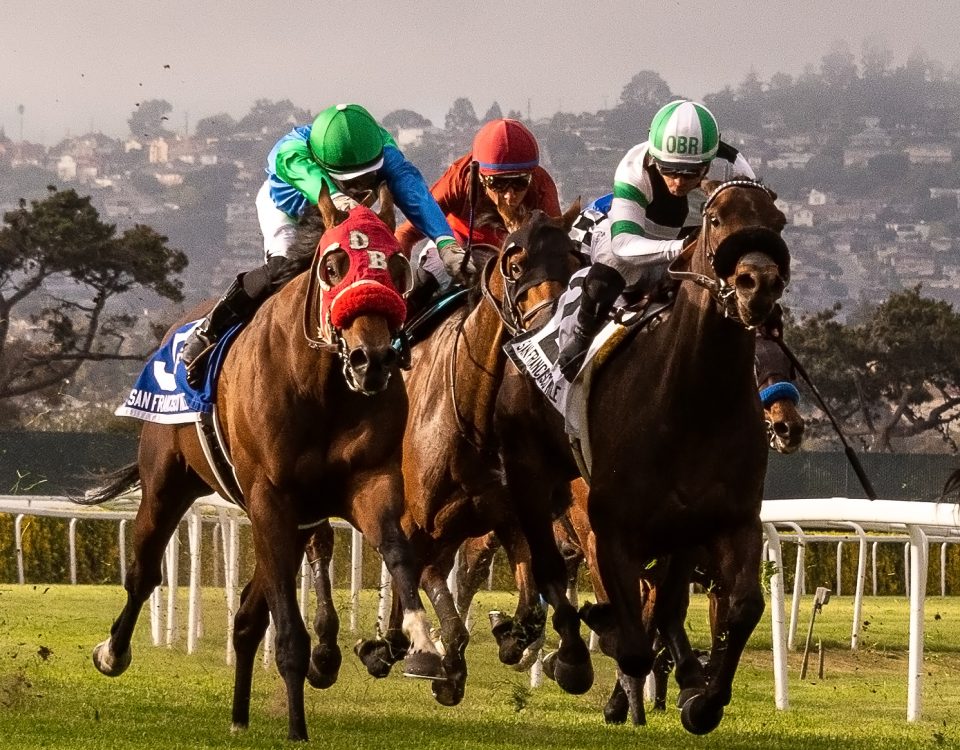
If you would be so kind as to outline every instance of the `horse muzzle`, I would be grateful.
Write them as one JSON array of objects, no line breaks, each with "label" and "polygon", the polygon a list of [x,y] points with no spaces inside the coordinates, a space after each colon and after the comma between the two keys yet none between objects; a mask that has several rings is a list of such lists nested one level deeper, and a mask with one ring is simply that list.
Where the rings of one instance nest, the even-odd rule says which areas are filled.
[{"label": "horse muzzle", "polygon": [[392,375],[398,367],[399,357],[397,350],[391,345],[381,346],[370,346],[362,344],[348,351],[343,360],[344,375],[351,389],[364,395],[375,395],[384,391],[388,386]]},{"label": "horse muzzle", "polygon": [[771,314],[775,305],[783,295],[786,283],[776,262],[766,254],[758,252],[751,252],[742,257],[737,264],[733,277],[732,284],[735,291],[737,308],[740,319],[745,325],[752,328],[763,324]]}]

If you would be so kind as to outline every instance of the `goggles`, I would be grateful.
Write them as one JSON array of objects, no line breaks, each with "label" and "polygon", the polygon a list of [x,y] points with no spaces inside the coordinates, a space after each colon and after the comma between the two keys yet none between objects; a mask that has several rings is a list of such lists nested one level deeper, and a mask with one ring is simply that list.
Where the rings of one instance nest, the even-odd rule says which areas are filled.
[{"label": "goggles", "polygon": [[659,162],[655,162],[658,172],[665,177],[687,179],[704,177],[709,167],[709,164],[693,165],[689,167],[672,167],[664,165]]},{"label": "goggles", "polygon": [[517,192],[525,190],[529,187],[532,179],[532,173],[518,173],[507,175],[498,174],[490,175],[483,175],[481,178],[485,187],[497,193],[503,193],[511,189]]}]

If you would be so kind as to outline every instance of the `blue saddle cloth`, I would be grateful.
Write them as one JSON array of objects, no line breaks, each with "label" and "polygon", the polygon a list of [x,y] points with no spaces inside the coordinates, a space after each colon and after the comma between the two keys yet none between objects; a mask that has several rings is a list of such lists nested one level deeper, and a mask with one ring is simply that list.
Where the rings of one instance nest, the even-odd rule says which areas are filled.
[{"label": "blue saddle cloth", "polygon": [[198,390],[187,384],[185,368],[178,357],[186,339],[200,321],[184,324],[148,361],[126,400],[114,413],[119,416],[127,416],[147,421],[168,424],[195,422],[198,413],[209,413],[215,404],[217,379],[229,346],[243,325],[239,323],[224,334],[210,354],[203,387]]}]

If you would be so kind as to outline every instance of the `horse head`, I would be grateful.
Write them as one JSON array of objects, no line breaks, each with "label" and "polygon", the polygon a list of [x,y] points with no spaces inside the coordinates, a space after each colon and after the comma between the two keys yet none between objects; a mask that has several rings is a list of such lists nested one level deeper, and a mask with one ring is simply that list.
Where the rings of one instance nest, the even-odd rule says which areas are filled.
[{"label": "horse head", "polygon": [[499,272],[504,284],[504,294],[501,306],[506,322],[516,333],[530,329],[545,321],[541,319],[550,314],[554,303],[564,291],[571,275],[583,264],[569,235],[569,230],[580,209],[580,202],[578,198],[559,218],[551,218],[538,209],[532,212],[522,226],[506,237],[498,263]]},{"label": "horse head", "polygon": [[392,199],[385,185],[380,185],[380,215],[361,203],[345,211],[334,205],[326,188],[320,193],[318,207],[326,228],[317,245],[311,272],[311,286],[319,287],[319,294],[309,296],[306,315],[313,315],[316,332],[322,341],[310,340],[315,345],[334,345],[341,360],[345,379],[352,390],[369,395],[385,390],[398,363],[398,355],[392,344],[393,337],[405,318],[406,306],[403,297],[413,285],[410,266],[392,232],[395,223]]},{"label": "horse head", "polygon": [[690,277],[711,292],[726,316],[736,318],[748,328],[754,328],[763,323],[774,310],[789,280],[790,254],[781,234],[786,222],[784,214],[774,205],[776,195],[758,181],[741,178],[735,178],[726,182],[706,181],[703,186],[708,195],[702,210],[702,225],[696,241],[687,247],[670,272],[677,278]]}]

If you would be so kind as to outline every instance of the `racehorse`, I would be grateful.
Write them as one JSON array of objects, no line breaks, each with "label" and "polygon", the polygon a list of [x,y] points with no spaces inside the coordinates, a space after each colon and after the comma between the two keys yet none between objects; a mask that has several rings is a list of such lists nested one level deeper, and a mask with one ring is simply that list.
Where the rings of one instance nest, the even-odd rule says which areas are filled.
[{"label": "racehorse", "polygon": [[[657,587],[651,623],[666,638],[677,665],[684,727],[694,733],[708,733],[721,722],[740,655],[764,608],[759,576],[762,538],[759,516],[766,463],[764,424],[753,371],[756,328],[771,314],[789,279],[789,253],[780,235],[786,219],[774,204],[775,195],[757,181],[738,179],[723,182],[707,181],[701,231],[669,269],[681,283],[669,315],[657,326],[640,332],[613,352],[594,377],[587,414],[593,460],[588,506],[590,523],[596,538],[597,568],[610,604],[594,606],[587,623],[604,620],[618,668],[624,675],[642,682],[653,666],[652,632],[641,617],[645,602],[640,580],[652,579]],[[558,415],[524,374],[508,372],[496,404],[497,429],[502,437],[505,475],[512,498],[524,498],[515,507],[533,553],[535,579],[546,596],[558,598],[566,583],[564,564],[554,542],[550,522],[569,502],[569,484],[579,473]],[[684,628],[693,549],[705,547],[729,602],[718,623],[706,672],[691,649]],[[557,676],[570,667],[562,642],[553,667]]]},{"label": "racehorse", "polygon": [[[520,590],[520,601],[514,621],[500,622],[495,630],[501,661],[510,665],[519,661],[526,647],[542,637],[545,617],[530,574],[529,550],[506,498],[502,480],[498,438],[492,430],[493,407],[507,360],[502,344],[510,337],[544,321],[580,263],[567,233],[580,208],[578,201],[556,220],[536,210],[520,228],[508,235],[499,254],[487,260],[480,277],[480,299],[471,309],[458,311],[412,351],[411,368],[405,377],[411,409],[402,452],[406,506],[404,525],[423,565],[419,582],[435,607],[441,626],[446,680],[432,683],[435,698],[444,705],[453,705],[461,701],[467,672],[465,657],[468,634],[446,582],[458,548],[465,539],[494,529],[504,543]],[[372,675],[382,676],[404,644],[395,600],[385,643],[363,643],[356,650]]]},{"label": "racehorse", "polygon": [[[237,336],[227,355],[217,388],[216,408],[252,529],[256,564],[252,579],[243,589],[233,637],[236,659],[232,720],[234,729],[247,728],[254,655],[272,614],[276,628],[276,662],[286,688],[289,739],[307,740],[303,686],[311,660],[309,637],[297,606],[295,578],[311,528],[333,515],[348,520],[378,549],[390,571],[404,610],[403,628],[411,644],[405,666],[408,673],[435,679],[443,673],[418,590],[412,549],[399,524],[404,500],[400,449],[409,406],[391,340],[406,311],[400,293],[406,291],[409,268],[392,235],[392,199],[381,190],[381,217],[363,206],[339,212],[324,189],[318,205],[325,232],[300,232],[300,242],[315,250],[310,273],[302,273],[265,302],[249,324]],[[144,423],[137,462],[116,472],[111,483],[88,496],[87,503],[104,502],[139,481],[143,496],[135,519],[134,542],[135,560],[126,577],[127,600],[107,639],[93,650],[96,669],[109,676],[120,675],[131,661],[130,641],[141,607],[161,579],[160,560],[170,536],[194,499],[220,488],[205,458],[194,426]],[[322,663],[329,655],[319,652],[313,656]],[[319,336],[326,324],[330,339]]]}]

